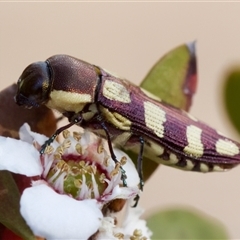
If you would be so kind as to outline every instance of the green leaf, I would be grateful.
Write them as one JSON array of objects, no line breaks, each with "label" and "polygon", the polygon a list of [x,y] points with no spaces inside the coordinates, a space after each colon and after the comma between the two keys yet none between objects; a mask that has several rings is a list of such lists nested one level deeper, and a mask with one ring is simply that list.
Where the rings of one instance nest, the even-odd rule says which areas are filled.
[{"label": "green leaf", "polygon": [[0,222],[19,236],[20,236],[24,239],[29,239],[27,240],[35,239],[34,235],[30,229],[27,225],[25,221],[22,217],[19,211],[20,194],[14,180],[13,179],[11,174],[7,171],[0,171]]},{"label": "green leaf", "polygon": [[237,130],[240,135],[240,113],[239,109],[240,103],[240,68],[235,70],[234,70],[229,73],[225,80],[224,85],[223,91],[224,97],[225,106],[229,117],[232,123]]},{"label": "green leaf", "polygon": [[192,101],[192,97],[196,90],[197,80],[197,70],[195,50],[195,43],[188,43],[180,46],[171,51],[161,58],[152,68],[144,79],[140,86],[151,93],[160,98],[164,101],[178,108],[183,109],[188,111]]},{"label": "green leaf", "polygon": [[222,239],[220,240],[228,239],[227,234],[223,227],[220,223],[206,215],[202,213],[200,214],[195,211],[186,210],[180,209],[172,209],[170,210],[166,210],[158,213],[152,216],[147,219],[147,224],[153,233],[152,239],[209,239]]}]

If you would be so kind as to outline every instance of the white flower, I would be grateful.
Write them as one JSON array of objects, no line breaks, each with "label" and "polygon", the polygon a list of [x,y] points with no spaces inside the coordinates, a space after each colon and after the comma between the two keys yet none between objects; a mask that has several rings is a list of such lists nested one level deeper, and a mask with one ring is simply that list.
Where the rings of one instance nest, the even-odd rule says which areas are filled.
[{"label": "white flower", "polygon": [[[36,236],[40,236],[49,239],[87,239],[95,233],[96,239],[101,239],[100,236],[106,237],[106,233],[112,235],[113,240],[116,234],[115,230],[110,231],[105,231],[109,218],[111,223],[111,229],[117,229],[115,225],[116,213],[118,211],[116,207],[108,208],[117,199],[124,204],[126,200],[128,203],[126,208],[131,212],[130,202],[139,192],[138,187],[139,179],[134,165],[127,155],[117,149],[113,149],[115,154],[122,164],[126,162],[123,167],[128,177],[127,179],[128,187],[122,187],[121,172],[119,169],[120,165],[116,165],[110,158],[106,141],[98,138],[94,135],[88,132],[82,134],[74,133],[72,137],[68,131],[65,132],[65,139],[62,144],[58,144],[55,140],[46,150],[44,155],[40,155],[38,150],[35,146],[41,146],[47,139],[45,136],[31,132],[29,126],[25,124],[20,131],[20,136],[21,140],[17,140],[9,138],[0,137],[0,170],[7,170],[34,178],[31,187],[25,189],[21,197],[20,206],[20,210],[22,215]],[[133,224],[129,231],[129,224],[126,224],[117,230],[129,237],[137,226]],[[126,220],[132,214],[126,214]],[[146,232],[146,237],[151,236]]]}]

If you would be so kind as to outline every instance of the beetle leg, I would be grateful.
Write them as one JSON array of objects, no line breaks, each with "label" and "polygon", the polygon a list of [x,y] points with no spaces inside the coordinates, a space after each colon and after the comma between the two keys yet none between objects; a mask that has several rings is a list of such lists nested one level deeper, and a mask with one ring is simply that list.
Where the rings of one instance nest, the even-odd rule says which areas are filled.
[{"label": "beetle leg", "polygon": [[[102,128],[105,132],[106,133],[106,137],[108,144],[109,149],[111,156],[111,157],[115,163],[119,163],[119,162],[116,157],[114,153],[109,132],[100,114],[97,115],[97,120],[99,121]],[[123,169],[121,165],[120,166],[121,172],[122,174],[121,179],[123,182],[123,186],[126,187],[127,185],[126,179],[127,177],[125,170]]]},{"label": "beetle leg", "polygon": [[56,132],[47,140],[45,142],[41,147],[40,152],[39,150],[40,154],[43,154],[47,146],[49,146],[61,132],[62,132],[75,124],[77,124],[81,122],[82,120],[82,115],[80,113],[76,113],[78,114],[75,114],[72,118],[70,123],[56,130]]},{"label": "beetle leg", "polygon": [[140,150],[137,161],[137,170],[139,175],[140,181],[140,189],[142,192],[144,184],[143,177],[143,171],[142,167],[143,157],[144,141],[144,140],[140,135],[139,141],[140,139]]},{"label": "beetle leg", "polygon": [[[143,171],[142,167],[143,157],[144,141],[144,140],[140,135],[139,139],[140,143],[140,150],[138,155],[137,164],[137,169],[140,181],[139,183],[139,187],[142,192],[143,190],[144,183],[143,178]],[[140,196],[138,195],[134,198],[135,204],[134,203],[133,207],[136,207],[140,198]]]}]

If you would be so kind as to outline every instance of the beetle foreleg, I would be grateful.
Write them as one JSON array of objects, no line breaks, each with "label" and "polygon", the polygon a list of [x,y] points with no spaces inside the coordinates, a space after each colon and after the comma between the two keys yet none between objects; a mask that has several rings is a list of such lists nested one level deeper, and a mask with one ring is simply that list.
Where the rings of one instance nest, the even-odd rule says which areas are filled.
[{"label": "beetle foreleg", "polygon": [[[102,116],[99,114],[97,117],[97,119],[99,122],[103,130],[105,131],[106,137],[108,144],[109,149],[111,156],[111,157],[115,163],[119,163],[119,162],[116,157],[114,153],[109,132],[103,120],[102,121]],[[123,169],[121,165],[120,166],[121,172],[122,174],[121,179],[123,182],[123,186],[126,187],[127,185],[126,178],[127,178],[125,170]]]},{"label": "beetle foreleg", "polygon": [[75,124],[77,124],[81,122],[82,120],[82,115],[78,113],[79,114],[74,115],[72,118],[70,123],[56,130],[56,132],[46,141],[45,142],[41,147],[40,152],[39,150],[40,154],[43,154],[47,146],[49,146],[61,132],[62,132]]}]

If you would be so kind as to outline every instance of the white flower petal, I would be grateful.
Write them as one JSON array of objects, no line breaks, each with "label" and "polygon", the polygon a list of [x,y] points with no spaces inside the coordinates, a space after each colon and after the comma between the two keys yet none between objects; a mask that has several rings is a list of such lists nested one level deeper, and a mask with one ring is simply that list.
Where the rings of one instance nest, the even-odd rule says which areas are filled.
[{"label": "white flower petal", "polygon": [[97,240],[116,240],[120,238],[116,238],[114,235],[115,221],[116,219],[112,217],[105,217],[102,219],[101,226],[99,229],[99,231],[96,237]]},{"label": "white flower petal", "polygon": [[90,200],[78,201],[66,195],[62,195],[58,194],[45,184],[40,184],[25,190],[21,198],[20,206],[21,206],[20,210],[22,215],[34,233],[34,234],[51,240],[56,239],[87,239],[99,229],[100,225],[103,217],[96,200]]},{"label": "white flower petal", "polygon": [[25,175],[30,177],[31,176],[36,176],[41,174],[43,170],[40,161],[40,157],[39,153],[34,147],[34,146],[28,143],[18,140],[11,138],[0,137],[0,170],[8,170],[12,172]]},{"label": "white flower petal", "polygon": [[48,138],[44,135],[34,132],[31,131],[30,126],[26,123],[22,125],[19,130],[19,135],[21,140],[27,142],[31,144],[35,141],[39,143],[41,145],[45,143],[45,142]]},{"label": "white flower petal", "polygon": [[121,198],[119,199],[130,199],[135,197],[139,192],[140,191],[138,187],[119,187],[119,185],[118,185],[114,187],[111,194],[107,194],[101,198],[101,202],[102,201],[105,203],[115,199]]},{"label": "white flower petal", "polygon": [[140,218],[141,215],[143,214],[144,210],[138,206],[134,208],[131,207],[131,201],[127,201],[125,208],[126,207],[125,217],[121,226],[122,227],[117,230],[124,233],[124,235],[126,235],[131,236],[136,228],[142,231],[142,236],[147,237],[149,240],[152,234],[152,233],[149,228],[148,228],[145,220]]}]

